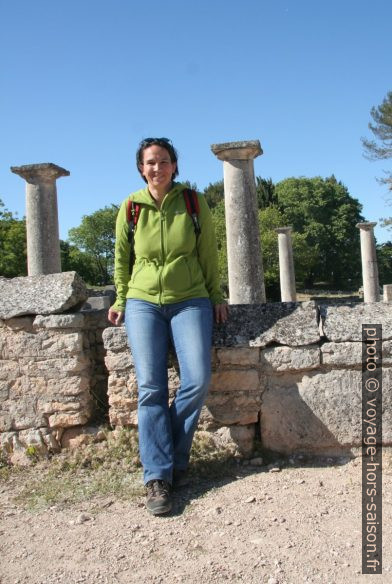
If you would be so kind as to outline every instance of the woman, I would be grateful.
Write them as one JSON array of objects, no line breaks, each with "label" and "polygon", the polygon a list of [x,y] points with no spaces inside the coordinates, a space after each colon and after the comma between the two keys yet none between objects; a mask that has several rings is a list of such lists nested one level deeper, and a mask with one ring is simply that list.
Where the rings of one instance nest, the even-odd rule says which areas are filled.
[{"label": "woman", "polygon": [[[133,243],[134,263],[130,277],[130,256],[132,250],[128,240],[129,223],[127,218],[128,198],[121,205],[116,223],[115,278],[118,298],[109,311],[108,317],[111,323],[119,326],[125,313],[125,325],[135,365],[138,387],[138,412],[139,448],[147,494],[146,508],[156,516],[171,510],[171,487],[184,481],[188,465],[192,441],[211,376],[210,360],[213,311],[217,323],[225,322],[228,315],[227,305],[223,303],[218,277],[216,240],[210,213],[204,197],[197,194],[200,209],[197,218],[201,231],[197,235],[190,215],[187,211],[183,193],[186,186],[173,181],[178,174],[177,152],[167,138],[149,138],[140,143],[136,156],[137,168],[148,187],[131,194],[132,203],[140,207]],[[167,365],[169,341],[174,345],[179,365],[181,382],[175,399],[169,408]]]}]

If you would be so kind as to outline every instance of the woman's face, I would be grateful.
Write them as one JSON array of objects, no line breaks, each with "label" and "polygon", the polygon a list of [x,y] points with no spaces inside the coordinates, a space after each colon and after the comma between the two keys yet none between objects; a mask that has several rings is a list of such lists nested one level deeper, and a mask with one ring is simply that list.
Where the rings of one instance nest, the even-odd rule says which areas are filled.
[{"label": "woman's face", "polygon": [[176,169],[176,164],[171,161],[169,153],[166,149],[158,145],[152,145],[143,150],[143,162],[138,168],[147,181],[150,191],[152,189],[156,191],[163,192],[171,188],[172,176]]}]

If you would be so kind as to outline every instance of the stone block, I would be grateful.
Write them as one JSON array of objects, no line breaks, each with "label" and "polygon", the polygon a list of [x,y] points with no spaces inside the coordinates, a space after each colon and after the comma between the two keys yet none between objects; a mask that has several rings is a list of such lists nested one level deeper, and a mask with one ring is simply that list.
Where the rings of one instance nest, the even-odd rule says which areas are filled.
[{"label": "stone block", "polygon": [[54,397],[57,396],[78,396],[84,392],[89,393],[90,385],[90,380],[89,376],[75,375],[62,378],[52,378],[46,380],[47,390],[48,394]]},{"label": "stone block", "polygon": [[120,327],[109,327],[104,330],[102,334],[102,337],[105,349],[108,351],[117,352],[121,350],[129,350],[128,342],[126,332],[124,326]]},{"label": "stone block", "polygon": [[223,348],[216,351],[217,355],[217,359],[220,365],[234,365],[245,366],[249,365],[254,366],[259,363],[260,357],[259,349],[255,348],[241,348],[234,347],[230,348],[224,349]]},{"label": "stone block", "polygon": [[223,427],[212,433],[212,436],[217,447],[231,450],[234,455],[239,455],[247,457],[253,453],[255,436],[255,425],[253,424],[243,426],[235,426]]},{"label": "stone block", "polygon": [[114,371],[109,374],[108,381],[108,394],[117,393],[121,393],[126,394],[130,392],[137,391],[137,382],[135,373],[132,369],[131,371]]},{"label": "stone block", "polygon": [[9,411],[0,411],[0,432],[8,432],[13,429],[13,419]]},{"label": "stone block", "polygon": [[362,343],[358,342],[342,342],[338,343],[334,342],[327,342],[321,346],[321,358],[322,364],[338,367],[353,367],[360,366],[362,362]]},{"label": "stone block", "polygon": [[21,356],[26,357],[36,357],[39,355],[41,347],[41,338],[38,334],[25,331],[19,331],[11,333],[4,332],[4,328],[0,335],[0,341],[1,359],[17,359]]},{"label": "stone block", "polygon": [[16,432],[12,432],[2,431],[0,434],[0,452],[7,454],[11,453],[13,449],[13,443],[14,439],[16,436]]},{"label": "stone block", "polygon": [[392,302],[392,284],[388,284],[383,286],[383,301],[386,302]]},{"label": "stone block", "polygon": [[40,315],[45,315],[64,312],[87,300],[87,291],[84,282],[76,272],[64,272],[44,275],[13,278],[12,279],[0,278],[0,318],[9,319],[18,316],[31,314]]},{"label": "stone block", "polygon": [[317,343],[320,338],[318,326],[318,313],[316,305],[313,301],[306,302],[272,303],[249,305],[230,305],[230,317],[224,325],[214,325],[213,346],[218,347],[248,346],[263,347],[272,343],[276,343],[295,347]]},{"label": "stone block", "polygon": [[305,346],[300,348],[282,347],[275,347],[262,350],[260,357],[261,366],[267,371],[295,371],[313,369],[320,367],[320,349],[316,346]]},{"label": "stone block", "polygon": [[330,341],[338,342],[353,341],[362,341],[362,324],[371,325],[382,324],[382,336],[383,340],[392,340],[392,311],[390,305],[380,302],[374,303],[354,303],[341,306],[320,305],[320,312],[322,319],[324,336]]},{"label": "stone block", "polygon": [[110,424],[114,427],[137,427],[137,411],[128,410],[126,411],[117,410],[109,412]]},{"label": "stone block", "polygon": [[[0,380],[5,381],[9,379],[14,379],[20,375],[20,370],[19,365],[17,362],[9,360],[0,360]],[[0,400],[1,398],[1,384],[0,386]]]},{"label": "stone block", "polygon": [[217,424],[230,425],[235,424],[244,425],[258,422],[258,417],[261,405],[261,393],[247,392],[240,392],[236,393],[208,393],[204,408],[204,420],[208,419]]},{"label": "stone block", "polygon": [[382,359],[383,367],[392,365],[392,341],[384,341],[382,345]]},{"label": "stone block", "polygon": [[37,329],[41,328],[46,329],[54,329],[83,328],[84,324],[84,315],[80,313],[75,313],[73,314],[65,314],[45,316],[39,315],[36,316],[33,322],[33,326]]},{"label": "stone block", "polygon": [[221,370],[213,372],[210,387],[210,392],[247,391],[258,391],[260,384],[258,371],[256,369],[236,370],[232,369],[230,370]]},{"label": "stone block", "polygon": [[41,455],[47,454],[48,450],[47,446],[44,440],[40,429],[35,428],[33,429],[29,429],[23,430],[18,433],[18,439],[19,445],[24,448],[33,447],[36,454]]},{"label": "stone block", "polygon": [[[281,383],[276,379],[269,381],[267,390],[263,395],[260,424],[262,444],[265,448],[286,454],[297,452],[316,454],[332,454],[350,450],[361,445],[362,411],[361,371],[347,370],[333,370],[323,373],[309,374],[291,381],[287,380]],[[392,392],[388,390],[383,392],[383,430],[384,444],[391,443],[392,435]],[[391,387],[392,374],[390,368],[384,371],[383,385],[385,389]]]},{"label": "stone block", "polygon": [[51,379],[60,379],[72,375],[87,373],[90,363],[89,359],[83,355],[76,355],[76,356],[65,358],[38,360],[32,360],[29,358],[26,359],[22,358],[19,360],[21,373],[32,378],[37,377],[43,377],[48,380]]},{"label": "stone block", "polygon": [[44,357],[63,356],[69,357],[74,355],[83,353],[83,334],[79,331],[74,333],[52,335],[46,338],[42,338],[41,344],[41,348],[39,352],[39,356],[40,358]]},{"label": "stone block", "polygon": [[8,401],[8,411],[12,421],[12,429],[19,430],[44,427],[48,425],[44,415],[37,410],[37,397],[34,395],[24,395],[22,400],[14,401]]},{"label": "stone block", "polygon": [[56,413],[48,417],[48,421],[50,428],[65,428],[80,425],[86,424],[89,420],[90,412],[85,412],[81,412],[71,413]]},{"label": "stone block", "polygon": [[78,396],[60,396],[58,400],[52,399],[38,399],[37,404],[37,412],[51,415],[56,413],[75,412],[83,410],[89,410],[91,403],[91,397],[87,394],[82,394]]},{"label": "stone block", "polygon": [[2,380],[0,378],[0,404],[8,399],[9,399],[10,389],[11,385],[11,381],[7,378],[8,379]]},{"label": "stone block", "polygon": [[129,395],[125,396],[121,394],[111,394],[108,399],[109,406],[111,407],[111,411],[115,410],[113,409],[125,410],[129,409],[133,404],[137,403],[137,394],[133,395]]},{"label": "stone block", "polygon": [[127,369],[133,368],[133,360],[129,351],[125,351],[119,353],[111,354],[107,355],[104,360],[105,360],[105,364],[108,371],[125,370],[129,370]]},{"label": "stone block", "polygon": [[61,439],[61,447],[71,449],[76,449],[83,445],[86,445],[92,442],[97,442],[104,439],[104,434],[98,427],[92,426],[75,426],[77,427],[67,428],[63,433]]}]

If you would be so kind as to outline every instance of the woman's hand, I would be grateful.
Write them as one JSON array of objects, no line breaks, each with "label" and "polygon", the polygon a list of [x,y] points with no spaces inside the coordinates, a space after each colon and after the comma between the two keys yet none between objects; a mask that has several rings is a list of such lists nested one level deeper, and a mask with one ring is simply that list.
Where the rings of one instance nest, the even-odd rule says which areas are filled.
[{"label": "woman's hand", "polygon": [[217,324],[224,323],[227,321],[229,313],[228,305],[226,304],[216,304],[215,306],[214,304],[215,321]]},{"label": "woman's hand", "polygon": [[121,324],[122,321],[124,316],[124,312],[122,311],[113,310],[111,307],[108,312],[108,320],[113,324],[117,326]]}]

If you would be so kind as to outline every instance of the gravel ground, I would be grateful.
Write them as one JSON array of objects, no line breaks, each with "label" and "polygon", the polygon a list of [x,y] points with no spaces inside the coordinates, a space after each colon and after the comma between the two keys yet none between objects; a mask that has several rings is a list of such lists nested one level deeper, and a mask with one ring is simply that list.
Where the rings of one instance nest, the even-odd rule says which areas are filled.
[{"label": "gravel ground", "polygon": [[239,466],[232,475],[218,480],[194,478],[191,486],[174,493],[174,509],[170,516],[154,517],[146,512],[142,495],[123,501],[114,496],[96,497],[82,503],[55,506],[37,511],[30,511],[20,503],[15,503],[15,495],[22,490],[25,483],[22,473],[18,473],[0,485],[0,584],[72,584],[165,583],[208,584],[216,582],[241,582],[257,584],[392,582],[392,512],[391,465],[383,469],[383,575],[361,575],[361,461],[356,459],[341,465],[304,464],[251,467]]}]

